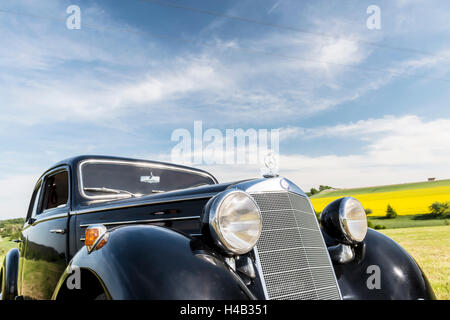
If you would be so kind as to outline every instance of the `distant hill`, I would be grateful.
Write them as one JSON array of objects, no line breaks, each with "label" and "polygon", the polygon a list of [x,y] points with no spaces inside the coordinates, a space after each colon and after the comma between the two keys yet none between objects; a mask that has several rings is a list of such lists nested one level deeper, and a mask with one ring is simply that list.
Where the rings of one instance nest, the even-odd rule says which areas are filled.
[{"label": "distant hill", "polygon": [[399,184],[367,187],[356,188],[342,189],[334,189],[325,190],[310,197],[311,198],[336,197],[352,196],[360,194],[375,193],[388,192],[410,190],[429,188],[444,187],[450,186],[450,178],[445,180],[440,180],[425,182],[419,182]]},{"label": "distant hill", "polygon": [[1,220],[0,223],[0,237],[4,240],[10,240],[19,238],[20,232],[24,224],[25,220],[23,218],[19,218],[17,219]]}]

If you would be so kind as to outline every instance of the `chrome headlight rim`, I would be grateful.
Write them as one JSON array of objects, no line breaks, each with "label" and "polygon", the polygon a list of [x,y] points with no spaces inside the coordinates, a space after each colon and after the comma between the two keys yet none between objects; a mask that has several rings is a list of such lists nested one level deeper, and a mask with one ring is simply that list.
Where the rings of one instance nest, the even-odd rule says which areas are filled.
[{"label": "chrome headlight rim", "polygon": [[364,236],[359,238],[355,238],[346,221],[348,219],[346,215],[347,213],[346,208],[347,204],[351,201],[356,201],[361,207],[363,213],[364,209],[360,201],[353,197],[344,197],[341,201],[339,208],[339,222],[342,234],[346,241],[350,244],[358,244],[364,241],[365,237],[367,233],[367,217],[364,212],[365,221],[365,227]]},{"label": "chrome headlight rim", "polygon": [[[221,249],[225,252],[231,255],[241,255],[245,254],[249,252],[253,249],[261,235],[262,229],[262,222],[261,211],[259,207],[256,202],[251,195],[246,192],[239,189],[229,189],[222,192],[214,197],[210,200],[210,204],[206,206],[207,222],[209,226],[209,233],[215,245]],[[226,239],[221,230],[218,219],[219,219],[220,209],[226,199],[234,194],[241,194],[248,198],[254,205],[257,210],[259,219],[258,231],[259,230],[257,239],[251,247],[239,250],[228,245]]]},{"label": "chrome headlight rim", "polygon": [[[320,221],[321,227],[327,235],[338,242],[343,244],[356,246],[364,241],[367,234],[367,217],[360,201],[352,197],[342,197],[331,202],[324,208],[320,216]],[[361,219],[350,219],[348,215],[351,213],[347,205],[350,201],[355,202],[358,206],[360,210],[356,213],[359,213]],[[356,229],[356,233],[357,235],[359,230],[359,238],[355,236],[355,231],[354,226],[351,226],[353,220],[359,220],[364,223],[358,225],[363,227],[363,229]],[[358,227],[357,223],[355,227]]]}]

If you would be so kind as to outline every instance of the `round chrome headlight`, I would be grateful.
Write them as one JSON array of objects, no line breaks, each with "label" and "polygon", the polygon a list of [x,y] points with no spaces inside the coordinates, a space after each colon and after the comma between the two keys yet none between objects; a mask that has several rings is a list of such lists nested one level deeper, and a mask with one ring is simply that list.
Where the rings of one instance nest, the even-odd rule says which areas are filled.
[{"label": "round chrome headlight", "polygon": [[262,224],[260,210],[256,203],[251,196],[244,192],[239,190],[228,190],[212,198],[206,207],[204,222],[209,224],[209,231],[215,243],[224,250],[230,253],[240,255],[249,252],[256,244],[261,234]]},{"label": "round chrome headlight", "polygon": [[345,197],[332,202],[322,211],[320,219],[322,226],[329,235],[344,243],[351,244],[359,243],[363,241],[367,232],[367,218],[363,206],[357,199],[350,197]]},{"label": "round chrome headlight", "polygon": [[354,198],[348,197],[341,203],[340,218],[342,227],[344,231],[348,238],[355,242],[359,242],[363,241],[366,235],[367,231],[367,219],[364,208],[360,202]]}]

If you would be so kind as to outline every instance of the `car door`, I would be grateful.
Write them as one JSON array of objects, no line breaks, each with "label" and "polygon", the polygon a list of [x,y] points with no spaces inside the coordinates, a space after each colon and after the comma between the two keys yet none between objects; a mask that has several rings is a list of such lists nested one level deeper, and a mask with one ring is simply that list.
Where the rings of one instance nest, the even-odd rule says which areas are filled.
[{"label": "car door", "polygon": [[22,240],[21,283],[21,294],[24,299],[50,299],[59,279],[67,264],[67,240],[68,219],[70,208],[70,175],[67,167],[60,167],[45,174],[39,187],[33,195],[34,201],[33,205],[30,204],[31,212],[22,233]]},{"label": "car door", "polygon": [[42,184],[42,179],[39,179],[34,188],[30,202],[26,218],[25,219],[25,223],[22,229],[20,239],[18,239],[19,245],[20,257],[18,283],[18,290],[19,296],[22,296],[23,274],[23,264],[25,255],[26,241],[26,236],[29,232],[27,231],[30,226],[35,219],[37,211]]}]

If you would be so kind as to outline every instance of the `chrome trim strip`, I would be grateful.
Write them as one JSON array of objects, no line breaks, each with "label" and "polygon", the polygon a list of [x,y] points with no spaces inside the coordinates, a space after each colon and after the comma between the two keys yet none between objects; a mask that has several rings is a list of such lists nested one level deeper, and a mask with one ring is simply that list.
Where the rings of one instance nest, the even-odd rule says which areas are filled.
[{"label": "chrome trim strip", "polygon": [[197,200],[204,199],[208,199],[212,197],[218,193],[216,192],[214,193],[204,194],[200,196],[187,196],[170,198],[162,199],[158,199],[153,201],[149,199],[139,201],[139,200],[126,204],[110,204],[99,207],[71,211],[69,215],[74,215],[90,213],[111,210],[122,209],[143,206],[148,205],[169,203],[182,201]]},{"label": "chrome trim strip", "polygon": [[182,220],[191,220],[200,219],[200,216],[188,216],[186,217],[180,217],[166,218],[156,219],[136,220],[117,221],[113,222],[99,222],[87,224],[81,224],[80,227],[83,228],[88,227],[92,225],[101,224],[105,226],[110,225],[132,224],[146,223],[153,222],[175,221]]},{"label": "chrome trim strip", "polygon": [[205,172],[177,167],[158,163],[150,163],[138,161],[117,160],[99,159],[94,158],[81,161],[78,166],[79,191],[82,196],[83,197],[90,200],[105,199],[115,199],[119,198],[115,195],[88,196],[84,191],[82,168],[85,164],[92,163],[108,164],[129,165],[135,166],[148,167],[160,169],[167,169],[175,171],[187,172],[210,178],[215,184],[218,181],[210,174]]},{"label": "chrome trim strip", "polygon": [[267,289],[266,284],[262,270],[261,263],[260,264],[259,254],[257,248],[257,246],[256,245],[253,249],[255,258],[255,262],[258,273],[260,277],[260,281],[263,288],[264,295],[266,300],[270,300]]},{"label": "chrome trim strip", "polygon": [[306,197],[306,194],[300,188],[287,178],[279,177],[274,178],[267,178],[249,181],[241,183],[235,185],[235,187],[248,193],[259,193],[282,192],[291,192]]},{"label": "chrome trim strip", "polygon": [[[333,274],[339,294],[341,300],[343,300],[342,294],[337,279],[335,272],[334,266],[332,262],[329,254],[327,249],[327,254],[328,260],[333,269]],[[316,218],[316,221],[319,227],[319,231],[321,232],[321,237],[324,247],[324,248],[328,249],[322,234],[322,229],[320,225],[318,220]],[[315,211],[313,206],[308,196],[306,196],[306,198],[311,208],[313,213],[315,214]]]},{"label": "chrome trim strip", "polygon": [[[188,234],[189,236],[194,237],[202,236],[202,234],[190,233],[192,234]],[[85,237],[81,237],[80,240],[81,241],[85,241]]]},{"label": "chrome trim strip", "polygon": [[36,215],[35,218],[36,219],[33,225],[39,223],[56,219],[64,218],[68,218],[69,216],[70,215],[66,212],[64,213],[57,214],[53,215],[50,215],[47,217],[40,218],[39,215]]},{"label": "chrome trim strip", "polygon": [[66,233],[66,229],[52,229],[48,232],[52,233],[59,234],[64,234]]}]

